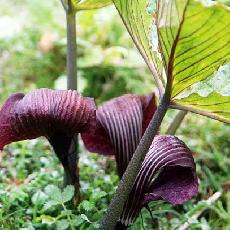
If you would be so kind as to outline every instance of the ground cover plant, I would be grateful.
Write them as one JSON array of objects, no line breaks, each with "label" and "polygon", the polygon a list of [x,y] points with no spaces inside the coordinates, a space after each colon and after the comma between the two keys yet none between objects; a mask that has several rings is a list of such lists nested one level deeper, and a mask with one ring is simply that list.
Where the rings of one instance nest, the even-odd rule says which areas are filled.
[{"label": "ground cover plant", "polygon": [[[13,94],[2,107],[0,114],[1,126],[1,148],[14,141],[29,139],[41,136],[47,137],[64,168],[64,184],[65,188],[62,192],[58,187],[48,186],[40,193],[33,196],[32,203],[36,206],[36,199],[42,197],[45,210],[60,207],[62,213],[51,216],[40,212],[42,219],[34,218],[43,224],[49,223],[51,227],[64,228],[76,228],[125,229],[134,223],[144,207],[149,211],[152,221],[151,226],[161,228],[159,221],[155,224],[154,209],[147,204],[153,200],[158,205],[164,207],[165,203],[161,204],[156,200],[165,200],[175,205],[183,203],[196,195],[198,191],[198,181],[192,152],[183,142],[173,135],[164,135],[159,130],[163,119],[170,108],[189,111],[229,123],[229,89],[226,85],[229,63],[229,10],[223,4],[206,2],[190,1],[139,1],[133,2],[127,1],[113,1],[128,31],[151,71],[154,77],[158,91],[158,101],[154,93],[147,96],[128,95],[111,100],[97,109],[92,99],[83,98],[75,91],[77,87],[76,50],[76,28],[75,15],[77,11],[105,6],[113,2],[109,1],[100,2],[94,1],[61,1],[66,12],[67,28],[67,70],[69,91],[53,91],[45,89],[35,91],[26,95],[20,94]],[[82,133],[84,143],[90,151],[115,156],[118,174],[122,178],[104,218],[99,226],[100,220],[106,208],[96,208],[102,198],[109,200],[114,187],[108,193],[98,191],[98,196],[89,198],[88,202],[84,200],[80,203],[79,169],[78,165],[79,157],[79,143],[78,132]],[[203,210],[219,199],[222,193],[219,191],[205,201],[186,209],[187,217],[181,216],[179,209],[171,212],[173,216],[167,218],[175,220],[177,216],[181,223],[168,225],[176,228],[185,229],[202,214]],[[228,226],[228,211],[224,211],[225,205],[214,209],[217,214],[220,208],[223,214],[224,223]],[[73,196],[78,209],[69,203]],[[83,211],[92,212],[91,221]],[[205,171],[209,177],[213,175],[207,167]],[[209,31],[210,39],[201,36]],[[214,36],[221,33],[222,42]],[[42,226],[30,224],[30,228]],[[216,87],[216,81],[222,82]],[[228,183],[224,187],[228,191]],[[142,227],[147,224],[143,220]],[[73,184],[74,188],[66,184]],[[3,203],[7,204],[7,197]],[[215,187],[221,190],[220,185]],[[34,217],[37,213],[35,208]],[[117,181],[116,176],[113,183]]]}]

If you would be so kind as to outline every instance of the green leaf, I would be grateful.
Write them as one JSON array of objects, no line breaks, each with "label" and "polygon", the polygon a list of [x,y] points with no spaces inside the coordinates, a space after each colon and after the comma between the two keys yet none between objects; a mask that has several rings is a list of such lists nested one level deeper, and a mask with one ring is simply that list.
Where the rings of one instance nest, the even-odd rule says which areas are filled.
[{"label": "green leaf", "polygon": [[230,120],[230,96],[223,96],[217,93],[212,93],[207,97],[203,97],[195,93],[187,97],[179,100],[174,100],[174,105],[180,105],[179,107],[185,109],[183,110],[188,110],[215,119],[223,121],[229,124]]},{"label": "green leaf", "polygon": [[[204,84],[206,80],[210,83],[213,76],[220,67],[225,65],[230,62],[230,13],[228,8],[219,3],[207,0],[206,1],[192,0],[158,0],[156,9],[155,0],[113,0],[131,36],[153,74],[160,92],[164,92],[165,88],[171,92],[171,101],[172,107],[187,110],[213,118],[225,122],[230,123],[229,115],[230,113],[229,87],[226,93],[215,91],[215,84],[211,84],[211,91],[210,85]],[[199,87],[209,91],[205,96],[194,90],[194,85],[201,83]],[[221,82],[226,85],[229,83],[229,70],[228,77],[222,75]],[[185,96],[185,91],[193,91]],[[167,82],[167,88],[164,82],[165,78]],[[162,59],[163,69],[160,63]]]},{"label": "green leaf", "polygon": [[71,200],[74,195],[74,186],[68,185],[69,186],[65,187],[64,191],[62,193],[62,197],[63,203],[64,203]]},{"label": "green leaf", "polygon": [[167,78],[172,78],[173,98],[185,89],[195,83],[205,79],[210,76],[222,65],[230,61],[230,56],[229,52],[230,44],[230,15],[228,10],[219,4],[216,4],[211,7],[204,6],[200,2],[192,0],[171,0],[167,5],[165,1],[161,0],[159,4],[157,24],[160,39],[159,39],[165,65],[165,68],[168,74]]},{"label": "green leaf", "polygon": [[72,210],[62,210],[61,212],[61,216],[66,216],[67,217],[72,215]]},{"label": "green leaf", "polygon": [[56,186],[52,185],[48,185],[45,189],[46,194],[48,195],[51,200],[52,198],[52,200],[57,202],[62,203],[62,194],[60,189]]},{"label": "green leaf", "polygon": [[16,187],[12,189],[10,194],[10,198],[15,202],[18,200],[22,202],[24,202],[28,197],[28,193],[24,192],[21,188],[17,187]]},{"label": "green leaf", "polygon": [[181,108],[187,109],[194,112],[198,109],[200,109],[196,112],[219,120],[226,121],[224,122],[228,123],[230,118],[230,102],[229,104],[230,98],[230,80],[229,76],[230,70],[230,64],[226,64],[228,65],[223,66],[214,74],[210,77],[205,80],[192,85],[192,86],[185,90],[179,95],[174,99],[174,106],[180,105],[178,106]]},{"label": "green leaf", "polygon": [[59,204],[61,203],[58,201],[50,200],[45,203],[43,208],[45,209],[43,210],[47,210],[54,206],[58,205]]},{"label": "green leaf", "polygon": [[57,230],[64,230],[68,228],[69,226],[69,225],[68,221],[64,219],[64,220],[57,221],[56,225],[57,223]]},{"label": "green leaf", "polygon": [[[219,3],[205,5],[198,1],[192,0],[171,0],[166,5],[166,1],[160,0],[158,6],[158,14],[157,23],[160,48],[163,55],[163,61],[167,76],[168,81],[172,91],[172,104],[176,105],[184,109],[226,122],[230,122],[229,116],[230,108],[230,93],[228,95],[215,92],[211,92],[205,96],[199,95],[196,91],[187,97],[179,98],[182,94],[196,83],[203,82],[211,77],[220,66],[230,62],[230,13],[228,9]],[[210,86],[214,89],[214,84]],[[205,84],[202,89],[205,90]]]},{"label": "green leaf", "polygon": [[74,6],[77,11],[84,10],[89,10],[101,8],[112,4],[112,0],[79,0],[81,1],[77,0],[73,0],[73,2]]},{"label": "green leaf", "polygon": [[98,192],[92,193],[92,195],[90,199],[91,200],[94,202],[100,200],[102,200],[100,199],[104,197],[108,194],[106,192],[102,191]]},{"label": "green leaf", "polygon": [[156,5],[155,0],[114,0],[114,4],[119,12],[126,27],[136,46],[140,52],[147,64],[155,79],[157,85],[160,92],[163,93],[164,87],[164,82],[163,78],[161,58],[159,52],[158,54],[158,49],[157,45],[158,41],[157,34],[157,30],[153,20],[153,16]]},{"label": "green leaf", "polygon": [[43,192],[40,190],[38,191],[34,194],[33,195],[31,199],[33,204],[37,206],[43,205],[47,199],[47,195]]},{"label": "green leaf", "polygon": [[76,227],[80,226],[84,221],[85,223],[85,219],[82,218],[81,215],[73,215],[72,224]]},{"label": "green leaf", "polygon": [[79,204],[79,208],[85,210],[86,211],[90,211],[94,209],[95,205],[94,204],[89,202],[90,201],[85,200],[83,201]]}]

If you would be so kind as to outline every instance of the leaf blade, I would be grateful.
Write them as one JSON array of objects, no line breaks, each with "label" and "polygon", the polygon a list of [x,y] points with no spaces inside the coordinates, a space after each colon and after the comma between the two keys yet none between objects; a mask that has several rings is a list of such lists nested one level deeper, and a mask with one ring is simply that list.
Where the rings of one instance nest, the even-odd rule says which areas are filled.
[{"label": "leaf blade", "polygon": [[[198,93],[194,91],[194,95],[190,95],[181,99],[180,95],[196,84],[201,83],[211,77],[216,71],[220,67],[230,62],[230,17],[229,10],[221,4],[217,3],[210,6],[203,5],[200,1],[188,0],[172,0],[167,3],[164,1],[160,0],[158,6],[158,14],[157,23],[159,38],[159,43],[163,56],[165,70],[166,68],[168,82],[172,92],[171,103],[183,109],[191,111],[225,122],[230,123],[229,112],[230,101],[228,95],[215,92],[215,86],[213,83],[211,92],[204,96],[194,96]],[[188,102],[191,100],[193,101],[197,99],[197,104]],[[208,102],[208,105],[202,105],[202,101]],[[227,78],[225,77],[227,85]],[[216,103],[219,105],[215,107]],[[204,83],[203,87],[206,87]]]},{"label": "leaf blade", "polygon": [[78,1],[80,0],[74,0],[73,2],[74,6],[77,11],[86,10],[98,9],[104,7],[105,7],[112,4],[112,0],[84,0]]},{"label": "leaf blade", "polygon": [[74,186],[69,185],[65,187],[62,193],[62,197],[63,203],[65,203],[69,201],[73,198],[74,194]]},{"label": "leaf blade", "polygon": [[113,0],[114,3],[127,29],[137,48],[140,52],[145,61],[148,66],[154,77],[159,90],[161,95],[164,91],[164,82],[162,74],[162,66],[161,61],[158,54],[156,46],[151,43],[151,39],[157,39],[156,35],[154,36],[156,30],[151,12],[154,11],[155,0],[149,2],[149,0],[140,0],[136,1],[130,0],[122,0],[124,1],[117,0]]},{"label": "leaf blade", "polygon": [[226,123],[229,123],[230,117],[230,96],[223,96],[220,94],[216,93],[212,93],[207,97],[203,97],[197,94],[193,94],[185,98],[178,100],[174,100],[172,104],[172,105],[176,107],[178,106],[179,109],[183,109],[203,115]]}]

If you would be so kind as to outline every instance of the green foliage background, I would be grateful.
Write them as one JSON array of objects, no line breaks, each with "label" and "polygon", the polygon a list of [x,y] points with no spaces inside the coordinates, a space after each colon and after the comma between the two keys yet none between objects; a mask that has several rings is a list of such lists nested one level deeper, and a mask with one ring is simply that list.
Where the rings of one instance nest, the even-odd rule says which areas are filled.
[{"label": "green foliage background", "polygon": [[[97,229],[100,220],[105,211],[118,182],[115,169],[114,159],[87,153],[81,144],[80,166],[82,201],[78,208],[74,209],[69,201],[72,194],[71,188],[61,193],[62,176],[63,172],[59,163],[47,142],[43,139],[27,141],[9,145],[0,155],[0,229],[66,229],[70,228],[83,229]],[[12,93],[18,91],[27,92],[37,88],[45,87],[66,89],[65,54],[65,16],[59,1],[21,0],[23,1],[12,0],[1,3],[0,14],[0,105]],[[152,220],[147,210],[143,209],[142,215],[143,221],[139,218],[131,229],[176,229],[198,210],[204,210],[203,214],[191,225],[191,229],[230,229],[230,127],[224,124],[189,113],[178,132],[178,136],[193,150],[200,182],[200,187],[198,196],[184,205],[175,207],[162,202],[152,202],[150,205],[154,219]],[[110,7],[94,11],[80,12],[77,16],[79,90],[85,95],[94,97],[98,104],[113,97],[128,93],[148,94],[155,87],[153,79],[133,44],[114,8]],[[204,201],[216,191],[222,191],[222,197],[214,204],[210,206],[205,205]],[[162,128],[162,134],[175,115],[175,111],[169,111]]]}]

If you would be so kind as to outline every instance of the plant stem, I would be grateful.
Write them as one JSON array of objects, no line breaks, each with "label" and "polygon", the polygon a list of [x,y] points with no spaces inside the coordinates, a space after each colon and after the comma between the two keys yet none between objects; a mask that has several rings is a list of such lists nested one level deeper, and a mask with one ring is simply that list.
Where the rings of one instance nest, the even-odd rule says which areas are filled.
[{"label": "plant stem", "polygon": [[77,61],[76,63],[77,58],[77,54],[76,35],[76,14],[73,8],[71,1],[68,1],[68,11],[66,11],[67,31],[67,74],[68,78],[67,79],[67,88],[69,89],[76,90],[77,88]]},{"label": "plant stem", "polygon": [[[72,4],[71,0],[70,0],[66,3],[62,0],[61,1],[66,13],[67,37],[67,88],[73,90],[77,90],[77,50],[76,37],[77,39],[76,30],[76,13]],[[79,162],[78,141],[78,135],[75,135],[72,140],[70,146],[68,153],[68,161],[69,169],[65,171],[64,180],[64,186],[71,184],[75,186],[75,204],[76,202],[77,204],[80,199],[80,190],[79,173],[78,166]],[[74,178],[70,178],[69,174],[75,174],[74,179],[74,181],[71,180]]]},{"label": "plant stem", "polygon": [[64,203],[60,204],[62,205],[63,209],[67,214],[67,218],[69,223],[71,227],[71,230],[74,230],[75,229],[72,223],[72,221],[70,215],[68,214],[68,210],[66,208]]},{"label": "plant stem", "polygon": [[166,133],[171,135],[175,135],[175,134],[177,130],[180,126],[181,124],[188,112],[186,111],[179,111],[178,113],[171,123]]},{"label": "plant stem", "polygon": [[143,161],[145,157],[154,138],[158,131],[162,121],[166,113],[169,106],[170,99],[170,95],[165,94],[162,98],[157,110],[154,115],[139,144],[133,156],[131,161],[128,166],[126,171],[123,176],[113,197],[111,202],[108,208],[105,216],[101,223],[100,230],[111,230],[115,229],[116,224],[122,212],[123,207],[132,188],[135,181],[137,175],[140,170]]},{"label": "plant stem", "polygon": [[68,6],[65,1],[66,0],[60,0],[65,11],[68,11]]}]

